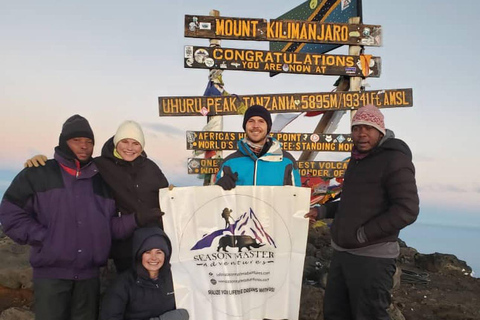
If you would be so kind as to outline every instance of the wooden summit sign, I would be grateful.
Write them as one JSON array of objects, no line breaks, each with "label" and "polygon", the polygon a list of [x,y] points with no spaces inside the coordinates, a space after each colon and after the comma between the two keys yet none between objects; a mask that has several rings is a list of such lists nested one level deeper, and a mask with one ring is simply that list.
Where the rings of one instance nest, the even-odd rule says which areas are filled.
[{"label": "wooden summit sign", "polygon": [[[349,161],[297,161],[297,165],[301,176],[306,178],[311,177],[334,178],[343,178]],[[211,159],[193,158],[189,158],[187,164],[188,174],[216,174],[221,166],[222,162],[222,159]]]},{"label": "wooden summit sign", "polygon": [[247,107],[256,104],[262,105],[272,113],[349,110],[356,109],[368,104],[372,104],[380,108],[405,107],[411,107],[413,104],[413,96],[412,89],[390,89],[386,90],[381,90],[357,92],[352,91],[346,92],[311,93],[297,93],[254,95],[248,95],[240,96],[236,95],[224,96],[197,96],[183,97],[179,96],[165,97],[159,97],[159,112],[160,116],[192,116],[235,115],[239,114],[239,108],[242,103]]},{"label": "wooden summit sign", "polygon": [[371,46],[381,46],[381,26],[377,25],[370,25],[339,23],[327,23],[293,20],[270,20],[241,18],[185,15],[185,37],[217,39],[246,40],[273,41],[289,41],[313,43],[324,43],[358,45]]},{"label": "wooden summit sign", "polygon": [[379,77],[381,68],[381,58],[368,55],[352,56],[354,55],[329,55],[310,53],[303,53],[281,52],[243,49],[212,47],[185,46],[184,59],[185,68],[215,69],[228,70],[234,70],[304,74],[339,75],[370,77]]},{"label": "wooden summit sign", "polygon": [[[305,151],[303,150],[316,151],[351,152],[353,144],[350,134],[327,134],[305,133],[288,133],[279,132],[269,134],[282,143],[283,149],[289,151]],[[187,131],[186,135],[187,145],[187,150],[237,150],[237,141],[245,137],[245,132],[202,131]]]}]

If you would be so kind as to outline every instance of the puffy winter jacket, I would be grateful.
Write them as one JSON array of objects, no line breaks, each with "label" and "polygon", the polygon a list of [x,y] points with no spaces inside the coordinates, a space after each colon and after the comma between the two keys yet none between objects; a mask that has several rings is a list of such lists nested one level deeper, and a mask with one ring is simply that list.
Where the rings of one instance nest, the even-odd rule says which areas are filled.
[{"label": "puffy winter jacket", "polygon": [[[397,241],[400,230],[415,221],[419,212],[419,201],[415,178],[415,171],[410,150],[406,144],[401,140],[386,136],[383,141],[364,158],[360,160],[351,159],[345,173],[341,201],[326,204],[328,218],[335,218],[331,230],[333,242],[344,249],[358,248],[378,243]],[[360,243],[356,233],[363,226],[367,240],[365,243]]]},{"label": "puffy winter jacket", "polygon": [[166,312],[175,309],[175,303],[174,292],[169,261],[171,256],[166,254],[164,264],[159,272],[158,279],[154,280],[150,279],[146,270],[141,264],[141,253],[144,251],[143,246],[147,238],[155,235],[165,237],[171,253],[171,245],[170,241],[164,232],[159,227],[150,227],[136,230],[133,241],[133,256],[137,257],[134,261],[132,269],[119,275],[115,282],[105,295],[102,305],[100,319],[105,320],[147,320],[151,318],[158,317]]},{"label": "puffy winter jacket", "polygon": [[[116,204],[118,214],[122,216],[134,214],[141,215],[152,208],[159,208],[159,189],[168,187],[168,182],[160,168],[143,153],[133,161],[129,162],[117,158],[113,155],[114,149],[113,136],[103,145],[101,157],[95,157],[95,162],[103,178],[113,190],[113,194]],[[131,258],[132,246],[132,237],[122,240],[114,241],[112,248],[112,258]],[[160,220],[160,227],[164,227]]]},{"label": "puffy winter jacket", "polygon": [[56,152],[54,160],[48,160],[44,167],[26,168],[17,175],[5,194],[0,209],[0,220],[6,234],[18,243],[31,245],[30,262],[33,268],[34,278],[86,279],[98,276],[100,267],[106,264],[111,244],[112,237],[121,238],[129,236],[137,226],[133,217],[114,218],[115,204],[108,187],[101,178],[94,163],[90,162],[82,167],[75,160],[68,160]]}]

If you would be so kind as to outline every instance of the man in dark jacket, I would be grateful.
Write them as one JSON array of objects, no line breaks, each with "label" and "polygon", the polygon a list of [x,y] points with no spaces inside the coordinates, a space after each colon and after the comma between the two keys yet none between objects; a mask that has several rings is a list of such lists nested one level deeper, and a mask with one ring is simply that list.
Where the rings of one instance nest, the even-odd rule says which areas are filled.
[{"label": "man in dark jacket", "polygon": [[0,220],[6,234],[19,244],[29,244],[31,248],[30,262],[33,268],[33,276],[35,300],[35,315],[37,320],[87,320],[96,319],[98,312],[99,288],[99,268],[106,264],[111,244],[111,238],[121,238],[129,236],[136,227],[135,218],[131,216],[115,217],[115,204],[109,189],[100,176],[92,158],[94,139],[93,133],[87,120],[79,115],[73,115],[63,125],[53,160],[48,160],[44,167],[23,169],[15,178],[5,194],[0,207]]},{"label": "man in dark jacket", "polygon": [[390,319],[387,310],[390,304],[390,293],[396,268],[395,261],[399,254],[398,236],[401,229],[414,222],[419,214],[419,202],[411,151],[403,141],[394,138],[393,132],[385,129],[383,116],[376,106],[368,105],[359,109],[352,120],[352,137],[354,145],[350,161],[345,174],[341,200],[313,208],[306,216],[312,220],[327,218],[334,218],[331,232],[334,251],[330,267],[324,301],[324,310],[325,320],[341,319],[350,320],[379,320]]}]

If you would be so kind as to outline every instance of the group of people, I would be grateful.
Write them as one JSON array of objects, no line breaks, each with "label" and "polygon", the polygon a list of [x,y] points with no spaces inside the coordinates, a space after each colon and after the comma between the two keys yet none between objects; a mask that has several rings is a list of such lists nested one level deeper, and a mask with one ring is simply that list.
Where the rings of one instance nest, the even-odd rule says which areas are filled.
[{"label": "group of people", "polygon": [[[134,121],[125,121],[102,148],[101,156],[92,159],[94,140],[93,132],[85,118],[75,114],[65,122],[52,160],[35,157],[37,167],[27,168],[18,174],[6,192],[0,206],[0,221],[6,234],[15,241],[32,247],[30,261],[34,271],[35,316],[37,320],[97,319],[99,311],[101,320],[136,319],[186,320],[189,316],[186,310],[176,308],[169,261],[172,251],[170,240],[163,230],[162,212],[159,206],[158,190],[169,185],[158,165],[148,159],[144,150],[145,142],[141,127]],[[352,121],[353,152],[345,176],[341,200],[313,208],[304,216],[312,220],[334,218],[332,229],[332,246],[335,252],[331,264],[324,302],[325,319],[387,319],[396,258],[399,253],[397,238],[400,230],[415,221],[418,214],[418,198],[411,152],[404,142],[394,138],[393,132],[385,129],[383,116],[376,106],[369,105],[359,109]],[[239,185],[301,186],[300,175],[293,156],[281,148],[281,143],[269,135],[273,123],[269,111],[262,106],[254,105],[247,109],[243,122],[246,137],[238,142],[238,150],[224,159],[215,183],[227,191]],[[119,275],[105,295],[99,308],[99,268],[105,265],[109,256],[113,258]]]}]

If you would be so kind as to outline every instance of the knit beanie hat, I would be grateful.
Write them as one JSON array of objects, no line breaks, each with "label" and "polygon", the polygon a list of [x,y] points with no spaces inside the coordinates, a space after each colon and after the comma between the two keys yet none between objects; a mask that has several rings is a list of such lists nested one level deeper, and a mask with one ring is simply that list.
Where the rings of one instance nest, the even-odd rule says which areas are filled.
[{"label": "knit beanie hat", "polygon": [[384,135],[386,131],[384,123],[384,116],[376,106],[372,105],[366,105],[358,109],[352,120],[351,126],[360,125],[368,125],[374,127]]},{"label": "knit beanie hat", "polygon": [[266,121],[267,125],[267,133],[269,133],[271,129],[272,125],[272,121],[270,113],[267,109],[260,105],[253,105],[249,107],[245,113],[243,121],[243,128],[245,131],[247,121],[252,117],[254,116],[258,116],[262,118]]},{"label": "knit beanie hat", "polygon": [[136,122],[131,120],[127,120],[121,124],[118,128],[113,140],[115,148],[117,146],[118,142],[124,139],[130,138],[135,140],[141,144],[143,150],[145,146],[145,143],[143,131],[140,125]]},{"label": "knit beanie hat", "polygon": [[140,251],[139,249],[137,259],[140,260],[144,252],[154,249],[159,249],[163,251],[165,255],[165,260],[167,261],[170,254],[169,248],[166,240],[163,236],[159,235],[152,235],[145,240],[141,246]]},{"label": "knit beanie hat", "polygon": [[94,135],[92,130],[87,120],[83,117],[77,114],[75,114],[66,120],[62,127],[62,130],[59,139],[59,146],[66,145],[66,141],[70,139],[75,138],[81,137],[90,138],[94,143]]}]

